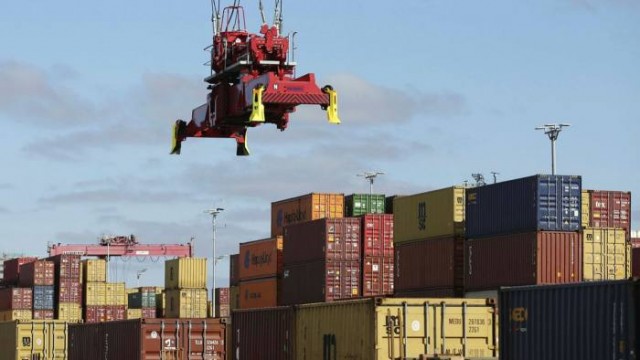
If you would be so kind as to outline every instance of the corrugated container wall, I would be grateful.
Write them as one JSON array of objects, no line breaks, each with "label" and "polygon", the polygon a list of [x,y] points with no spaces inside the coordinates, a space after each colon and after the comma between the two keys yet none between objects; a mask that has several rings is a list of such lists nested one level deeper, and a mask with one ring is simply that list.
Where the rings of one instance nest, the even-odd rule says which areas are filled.
[{"label": "corrugated container wall", "polygon": [[20,266],[19,279],[18,284],[22,287],[28,287],[38,285],[54,285],[55,275],[55,269],[53,261],[39,260],[37,261],[30,262]]},{"label": "corrugated container wall", "polygon": [[239,244],[240,253],[239,280],[243,281],[268,277],[281,276],[283,269],[282,248],[283,250],[283,240],[282,235],[272,238],[243,243]]},{"label": "corrugated container wall", "polygon": [[25,320],[27,321],[32,319],[33,317],[33,311],[31,310],[7,310],[5,311],[0,311],[0,322],[8,321],[21,320]]},{"label": "corrugated container wall", "polygon": [[497,314],[493,305],[486,305],[485,300],[465,299],[432,299],[371,298],[363,300],[345,301],[326,304],[312,304],[299,306],[296,310],[296,359],[327,359],[326,354],[331,353],[330,359],[416,359],[425,354],[432,356],[443,354],[468,358],[489,358],[497,356]]},{"label": "corrugated container wall", "polygon": [[628,233],[631,229],[631,193],[620,191],[610,191],[588,190],[589,202],[589,226],[594,227],[624,228]]},{"label": "corrugated container wall", "polygon": [[68,325],[65,321],[50,320],[45,321],[16,321],[0,323],[0,360],[47,359],[55,359],[66,360],[68,352],[67,341]]},{"label": "corrugated container wall", "polygon": [[54,310],[34,310],[32,311],[33,315],[33,320],[53,320],[54,318]]},{"label": "corrugated container wall", "polygon": [[286,305],[332,301],[342,299],[360,298],[361,261],[321,261],[305,262],[292,265],[286,265],[282,281],[281,305]]},{"label": "corrugated container wall", "polygon": [[105,259],[88,259],[83,261],[83,282],[106,282],[107,280],[106,270],[107,266]]},{"label": "corrugated container wall", "polygon": [[463,187],[456,186],[413,195],[399,197],[394,200],[394,243],[398,243],[434,237],[464,235],[465,207],[465,191]]},{"label": "corrugated container wall", "polygon": [[167,290],[166,294],[165,317],[184,318],[207,318],[207,289],[180,289],[178,290]]},{"label": "corrugated container wall", "polygon": [[55,290],[53,285],[47,286],[41,285],[34,286],[32,290],[33,296],[32,306],[33,310],[54,310],[55,308],[54,304],[55,294]]},{"label": "corrugated container wall", "polygon": [[283,234],[283,227],[296,223],[324,218],[340,218],[344,216],[344,194],[324,193],[313,193],[275,202],[271,204],[271,236],[274,237]]},{"label": "corrugated container wall", "polygon": [[83,310],[81,304],[75,303],[69,303],[63,302],[61,303],[57,303],[55,311],[55,318],[61,320],[72,322],[77,322],[82,321],[83,317]]},{"label": "corrugated container wall", "polygon": [[470,291],[488,290],[497,289],[502,286],[513,286],[578,282],[582,281],[582,255],[583,249],[581,235],[577,232],[558,232],[541,231],[525,233],[512,234],[480,239],[468,239],[465,243],[465,290]]},{"label": "corrugated container wall", "polygon": [[361,217],[362,221],[361,227],[362,231],[362,256],[389,257],[394,257],[394,216],[391,214],[368,214]]},{"label": "corrugated container wall", "polygon": [[367,256],[362,259],[361,280],[361,294],[366,297],[371,296],[377,296],[392,295],[394,292],[394,257],[377,257]]},{"label": "corrugated container wall", "polygon": [[75,324],[69,326],[68,344],[69,350],[69,360],[148,360],[155,359],[176,360],[180,359],[189,360],[194,359],[225,360],[225,337],[226,325],[219,319],[140,319],[97,324]]},{"label": "corrugated container wall", "polygon": [[354,217],[360,216],[366,214],[381,214],[385,213],[385,194],[353,194],[351,195],[345,196],[344,200],[345,206],[345,216]]},{"label": "corrugated container wall", "polygon": [[524,178],[468,189],[466,196],[466,237],[475,238],[540,230],[549,231],[578,231],[581,227],[581,176],[545,175],[536,175]]},{"label": "corrugated container wall", "polygon": [[0,288],[0,310],[32,310],[33,293],[32,288]]},{"label": "corrugated container wall", "polygon": [[239,282],[239,271],[240,261],[239,254],[230,255],[230,257],[229,280],[230,286],[237,286]]},{"label": "corrugated container wall", "polygon": [[53,261],[55,265],[55,272],[56,280],[61,278],[70,279],[80,282],[81,268],[81,259],[80,255],[76,255],[62,254],[63,255],[58,255],[47,258],[46,260]]},{"label": "corrugated container wall", "polygon": [[606,228],[584,228],[583,233],[583,280],[619,280],[626,279],[632,276],[631,271],[631,244],[627,242],[627,234],[624,229]]},{"label": "corrugated container wall", "polygon": [[179,258],[165,261],[165,289],[181,289],[185,288],[196,289],[202,289],[206,288],[207,274],[207,258]]},{"label": "corrugated container wall", "polygon": [[25,264],[38,260],[38,257],[21,257],[19,258],[15,258],[4,261],[3,266],[3,282],[6,284],[15,284],[18,282],[19,278],[20,267]]},{"label": "corrugated container wall", "polygon": [[234,360],[249,359],[296,360],[295,345],[297,333],[295,327],[295,315],[293,307],[274,308],[234,311],[232,315],[232,344],[229,348]]},{"label": "corrugated container wall", "polygon": [[127,312],[126,306],[120,305],[117,306],[113,305],[106,305],[90,306],[88,305],[83,308],[84,314],[84,319],[86,323],[93,323],[122,320],[126,320]]},{"label": "corrugated container wall", "polygon": [[339,219],[321,219],[287,226],[284,231],[284,245],[283,258],[285,266],[322,259],[348,261],[359,261],[361,254],[361,235],[360,230],[361,222],[360,218],[341,218]]},{"label": "corrugated container wall", "polygon": [[506,288],[501,289],[499,302],[502,319],[500,326],[500,360],[576,359],[585,360],[620,359],[637,359],[638,350],[638,309],[640,308],[637,282],[627,281],[610,281],[563,285],[541,286]]},{"label": "corrugated container wall", "polygon": [[278,305],[280,296],[281,280],[275,276],[270,278],[266,278],[248,281],[241,281],[239,287],[239,309],[265,308],[270,307],[274,307]]}]

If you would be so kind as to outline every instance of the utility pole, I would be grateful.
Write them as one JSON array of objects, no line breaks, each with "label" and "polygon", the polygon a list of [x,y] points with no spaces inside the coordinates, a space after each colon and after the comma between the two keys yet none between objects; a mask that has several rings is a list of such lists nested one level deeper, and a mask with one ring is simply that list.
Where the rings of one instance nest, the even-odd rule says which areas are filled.
[{"label": "utility pole", "polygon": [[361,174],[357,174],[357,176],[362,177],[369,181],[369,190],[370,200],[371,202],[371,197],[373,190],[373,184],[377,176],[381,175],[385,175],[384,174],[383,172],[374,171],[372,172],[364,172]]},{"label": "utility pole", "polygon": [[208,213],[212,218],[212,228],[213,232],[212,239],[212,271],[212,288],[211,286],[212,316],[215,311],[216,302],[215,295],[215,278],[216,256],[216,250],[215,246],[216,238],[216,217],[225,209],[217,207],[219,208],[209,209],[204,211],[204,213]]},{"label": "utility pole", "polygon": [[551,142],[552,175],[556,175],[556,141],[563,127],[569,127],[571,124],[544,124],[543,126],[537,127],[536,126],[535,130],[543,130],[544,132],[549,138]]}]

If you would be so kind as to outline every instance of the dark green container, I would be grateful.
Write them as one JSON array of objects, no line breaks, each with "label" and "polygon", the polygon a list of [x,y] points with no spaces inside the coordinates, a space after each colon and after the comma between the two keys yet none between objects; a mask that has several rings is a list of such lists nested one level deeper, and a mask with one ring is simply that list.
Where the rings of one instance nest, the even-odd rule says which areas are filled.
[{"label": "dark green container", "polygon": [[137,309],[138,308],[156,308],[156,296],[155,292],[139,292],[135,293],[128,294],[128,307]]},{"label": "dark green container", "polygon": [[352,217],[367,214],[381,214],[385,213],[385,194],[353,194],[351,195],[345,196],[345,217]]}]

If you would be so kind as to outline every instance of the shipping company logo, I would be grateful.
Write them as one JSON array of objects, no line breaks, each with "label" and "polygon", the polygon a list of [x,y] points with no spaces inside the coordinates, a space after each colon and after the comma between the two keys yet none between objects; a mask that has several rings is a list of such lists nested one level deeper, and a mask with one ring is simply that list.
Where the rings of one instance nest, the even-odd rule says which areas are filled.
[{"label": "shipping company logo", "polygon": [[277,219],[276,221],[278,226],[281,227],[284,225],[295,223],[303,221],[307,219],[307,215],[306,211],[303,211],[299,209],[294,210],[296,211],[290,213],[286,213],[282,210],[278,210]]},{"label": "shipping company logo", "polygon": [[511,310],[510,314],[510,318],[513,332],[517,332],[526,333],[527,331],[526,322],[528,319],[528,310],[523,307],[519,307]]},{"label": "shipping company logo", "polygon": [[267,264],[271,263],[271,254],[264,251],[260,254],[253,254],[249,251],[246,251],[244,259],[244,268],[248,268],[252,265],[258,267]]},{"label": "shipping company logo", "polygon": [[418,205],[418,229],[421,230],[425,230],[426,228],[426,220],[427,216],[426,203],[424,202],[419,202]]}]

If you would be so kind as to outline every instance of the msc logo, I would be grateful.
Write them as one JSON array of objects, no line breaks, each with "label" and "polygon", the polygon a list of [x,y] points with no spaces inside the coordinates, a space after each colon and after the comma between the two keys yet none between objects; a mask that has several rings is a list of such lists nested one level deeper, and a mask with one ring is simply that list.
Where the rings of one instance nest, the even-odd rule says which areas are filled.
[{"label": "msc logo", "polygon": [[528,317],[528,311],[527,309],[523,307],[518,307],[520,308],[515,308],[511,310],[511,321],[516,322],[523,322],[527,321]]}]

